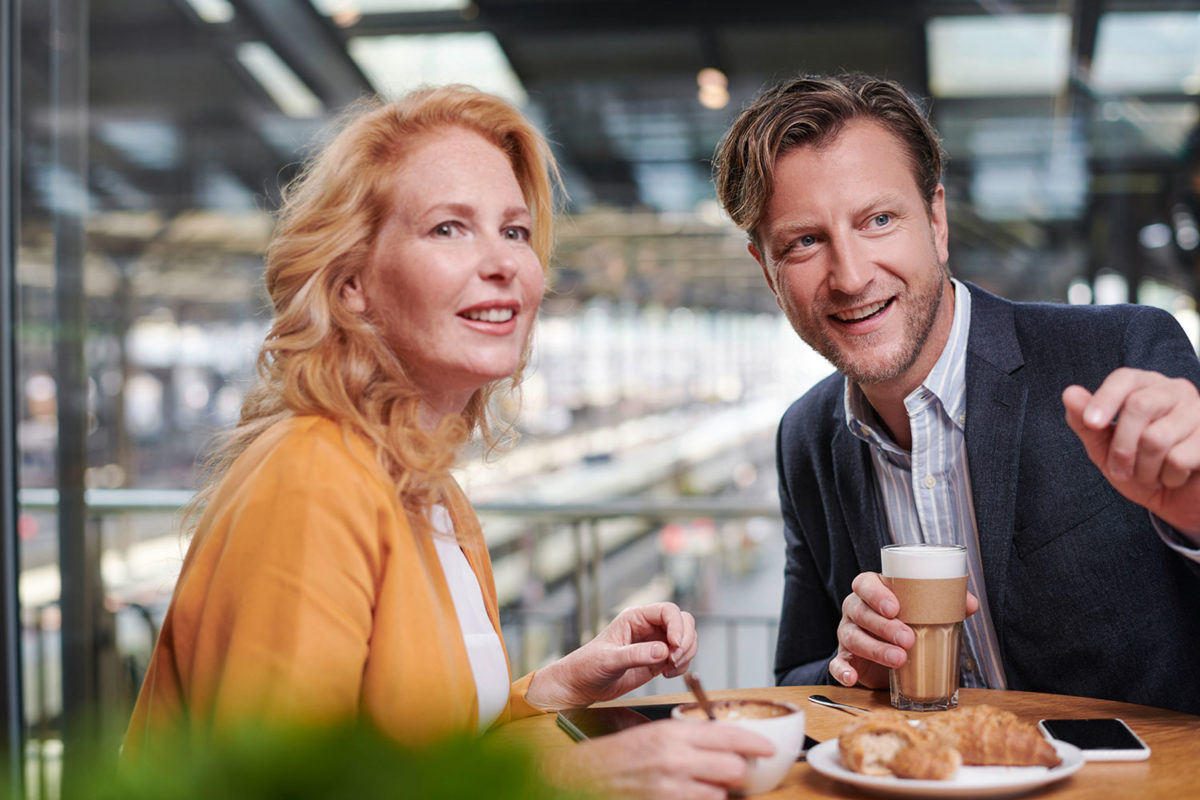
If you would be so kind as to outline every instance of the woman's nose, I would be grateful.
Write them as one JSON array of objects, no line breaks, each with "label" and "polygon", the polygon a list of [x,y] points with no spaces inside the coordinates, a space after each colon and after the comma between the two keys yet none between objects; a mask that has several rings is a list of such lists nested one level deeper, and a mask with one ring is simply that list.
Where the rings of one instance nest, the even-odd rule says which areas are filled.
[{"label": "woman's nose", "polygon": [[501,235],[490,240],[481,257],[480,270],[482,275],[485,279],[507,281],[512,279],[518,268],[519,264],[514,243]]}]

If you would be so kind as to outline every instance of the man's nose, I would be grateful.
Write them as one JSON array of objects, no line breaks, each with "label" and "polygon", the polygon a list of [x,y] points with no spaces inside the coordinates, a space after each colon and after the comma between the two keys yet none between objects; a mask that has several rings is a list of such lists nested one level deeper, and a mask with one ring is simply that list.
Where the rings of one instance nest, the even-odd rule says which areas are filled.
[{"label": "man's nose", "polygon": [[869,259],[862,246],[853,236],[845,235],[831,239],[828,283],[831,289],[849,295],[859,295],[870,282],[874,271]]}]

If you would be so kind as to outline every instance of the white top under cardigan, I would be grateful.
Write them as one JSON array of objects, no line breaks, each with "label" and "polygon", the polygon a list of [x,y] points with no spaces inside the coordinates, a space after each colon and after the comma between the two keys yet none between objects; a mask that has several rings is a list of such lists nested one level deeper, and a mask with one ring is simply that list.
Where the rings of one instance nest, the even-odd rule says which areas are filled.
[{"label": "white top under cardigan", "polygon": [[483,731],[495,721],[505,708],[510,690],[510,677],[502,643],[488,615],[480,586],[465,556],[455,540],[452,522],[447,510],[442,505],[435,505],[430,514],[430,521],[435,531],[434,542],[450,591],[476,685],[478,700],[478,730]]}]

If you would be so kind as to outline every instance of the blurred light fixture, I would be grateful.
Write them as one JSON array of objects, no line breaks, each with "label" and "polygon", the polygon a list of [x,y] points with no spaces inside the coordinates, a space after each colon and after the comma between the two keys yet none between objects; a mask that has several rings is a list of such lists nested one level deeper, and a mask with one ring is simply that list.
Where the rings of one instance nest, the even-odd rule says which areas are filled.
[{"label": "blurred light fixture", "polygon": [[1067,294],[1068,302],[1073,305],[1087,305],[1091,304],[1093,297],[1092,289],[1088,282],[1082,279],[1076,278],[1071,281],[1068,287]]},{"label": "blurred light fixture", "polygon": [[929,59],[929,84],[934,95],[945,97],[1054,95],[1066,85],[1070,57],[1071,17],[1066,14],[1015,14],[932,17],[926,25]]},{"label": "blurred light fixture", "polygon": [[357,13],[360,17],[365,14],[421,12],[453,10],[466,11],[473,4],[468,0],[312,0],[312,5],[321,13],[332,18],[336,17],[339,13]]},{"label": "blurred light fixture", "polygon": [[1189,207],[1181,203],[1173,207],[1171,214],[1175,241],[1182,250],[1190,252],[1200,247],[1200,230],[1197,226],[1197,219]]},{"label": "blurred light fixture", "polygon": [[709,67],[701,69],[697,74],[698,94],[700,104],[707,108],[716,110],[723,108],[728,104],[730,97],[728,90],[728,80],[725,74],[719,69]]},{"label": "blurred light fixture", "polygon": [[1105,270],[1098,275],[1094,282],[1094,303],[1098,305],[1108,305],[1126,303],[1130,302],[1129,287],[1125,277],[1117,273]]},{"label": "blurred light fixture", "polygon": [[1140,229],[1138,237],[1139,244],[1146,249],[1158,249],[1169,245],[1173,239],[1171,227],[1163,223],[1153,223]]},{"label": "blurred light fixture", "polygon": [[329,8],[325,12],[337,26],[345,28],[353,25],[362,19],[362,12],[358,3],[353,0],[334,0],[334,2],[323,4]]},{"label": "blurred light fixture", "polygon": [[205,22],[215,24],[230,22],[235,17],[235,10],[228,0],[187,0],[188,4],[199,18]]},{"label": "blurred light fixture", "polygon": [[386,96],[397,97],[421,85],[441,85],[449,83],[466,83],[501,96],[518,105],[527,103],[527,95],[495,37],[488,32],[470,33],[367,36],[352,37],[347,44],[348,52],[379,93]]},{"label": "blurred light fixture", "polygon": [[1120,12],[1104,13],[1099,22],[1090,82],[1093,89],[1108,93],[1174,93],[1181,90],[1192,94],[1198,79],[1197,68],[1200,63],[1200,13],[1193,11],[1162,11],[1158,12]]},{"label": "blurred light fixture", "polygon": [[276,53],[265,42],[245,42],[236,49],[236,58],[255,79],[284,113],[291,117],[302,118],[314,117],[322,111],[322,103]]}]

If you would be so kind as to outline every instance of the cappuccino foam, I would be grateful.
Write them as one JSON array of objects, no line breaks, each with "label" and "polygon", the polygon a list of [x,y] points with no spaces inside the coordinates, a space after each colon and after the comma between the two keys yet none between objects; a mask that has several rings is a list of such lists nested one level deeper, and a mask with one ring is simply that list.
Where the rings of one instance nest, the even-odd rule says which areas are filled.
[{"label": "cappuccino foam", "polygon": [[[793,713],[794,709],[770,701],[758,700],[741,700],[734,699],[711,701],[714,716],[719,720],[761,719],[784,716]],[[703,719],[707,719],[705,712],[696,704],[688,704],[681,709],[680,713],[685,716]]]}]

